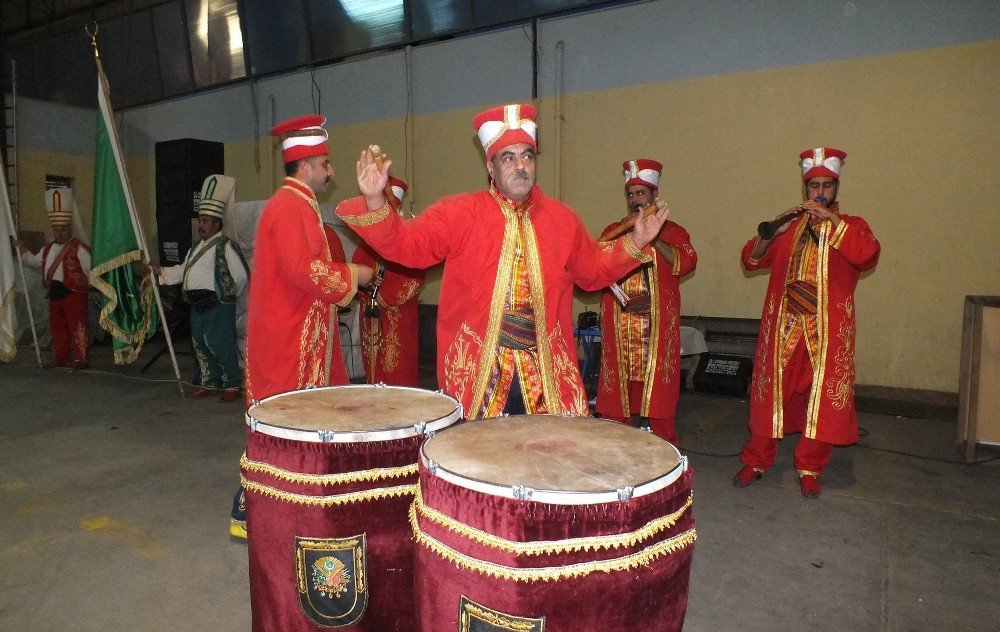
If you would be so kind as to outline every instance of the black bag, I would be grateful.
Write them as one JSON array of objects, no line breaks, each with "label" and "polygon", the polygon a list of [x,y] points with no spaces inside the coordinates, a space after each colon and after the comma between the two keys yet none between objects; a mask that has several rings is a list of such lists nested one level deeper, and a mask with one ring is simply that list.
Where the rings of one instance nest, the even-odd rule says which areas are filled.
[{"label": "black bag", "polygon": [[71,292],[67,286],[63,282],[56,280],[52,280],[48,290],[46,293],[46,298],[51,301],[59,301],[68,297]]},{"label": "black bag", "polygon": [[592,311],[584,311],[579,314],[578,319],[577,328],[582,330],[587,329],[595,329],[599,328],[599,313]]},{"label": "black bag", "polygon": [[206,312],[217,306],[220,302],[216,293],[212,290],[192,290],[185,292],[185,298],[194,310],[198,312]]}]

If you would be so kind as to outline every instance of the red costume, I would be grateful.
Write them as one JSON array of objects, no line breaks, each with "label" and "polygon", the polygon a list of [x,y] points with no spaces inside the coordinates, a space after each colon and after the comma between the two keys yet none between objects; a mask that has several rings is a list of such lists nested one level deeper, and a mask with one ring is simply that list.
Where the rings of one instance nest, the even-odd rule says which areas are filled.
[{"label": "red costume", "polygon": [[[364,365],[367,382],[418,387],[419,324],[418,319],[418,297],[424,285],[425,271],[405,267],[383,260],[363,241],[354,252],[352,262],[381,271],[382,280],[376,295],[377,313],[373,314],[370,308],[372,293],[362,288],[360,323]],[[391,176],[385,192],[390,205],[398,212],[407,188],[406,183]]]},{"label": "red costume", "polygon": [[250,287],[247,338],[246,384],[248,401],[256,401],[277,393],[317,386],[349,383],[340,348],[338,308],[349,304],[357,289],[357,276],[355,266],[334,261],[313,190],[300,181],[286,176],[283,185],[270,199],[264,209],[258,226]]},{"label": "red costume", "polygon": [[[88,292],[89,288],[89,246],[74,238],[64,244],[56,255],[50,256],[56,242],[50,242],[44,246],[41,255],[41,265],[44,287],[49,297],[48,306],[50,330],[52,339],[54,365],[66,366],[72,352],[75,362],[85,365],[89,362]],[[65,297],[57,298],[53,293],[52,283],[61,267],[61,282],[69,292]]]},{"label": "red costume", "polygon": [[[763,308],[750,390],[750,439],[744,448],[742,459],[745,465],[761,473],[773,463],[778,439],[786,433],[803,433],[794,458],[799,477],[819,477],[829,460],[832,445],[848,445],[858,440],[858,430],[854,399],[855,304],[853,294],[861,273],[877,265],[881,247],[863,218],[840,214],[836,202],[828,207],[840,220],[835,230],[832,220],[817,221],[807,214],[795,219],[788,230],[774,238],[760,258],[752,257],[760,238],[755,236],[743,247],[742,260],[745,270],[772,269]],[[819,176],[839,178],[840,165],[846,154],[837,150],[819,149],[802,153],[816,156],[803,161],[804,180]]]},{"label": "red costume", "polygon": [[384,268],[383,279],[376,298],[380,314],[377,318],[366,317],[365,308],[371,302],[371,292],[364,293],[360,315],[364,366],[368,382],[405,386],[418,386],[418,297],[424,285],[424,272],[382,260],[366,243],[360,243],[352,258],[353,263],[375,268],[380,265]]},{"label": "red costume", "polygon": [[548,413],[588,414],[573,335],[572,292],[574,283],[586,290],[597,290],[624,276],[638,264],[650,261],[650,255],[636,248],[631,235],[598,245],[572,209],[543,194],[537,186],[519,206],[503,198],[495,189],[447,197],[431,205],[414,220],[405,221],[387,205],[377,211],[369,211],[363,198],[348,199],[336,211],[378,254],[407,267],[424,268],[445,261],[437,325],[439,385],[463,403],[468,419],[481,418],[495,386],[501,320],[510,293],[516,252],[523,255],[537,335],[537,374],[522,375],[521,380],[536,380]]},{"label": "red costume", "polygon": [[[674,222],[667,221],[657,238],[673,250],[673,265],[669,264],[658,251],[651,263],[642,266],[619,283],[633,299],[639,293],[649,293],[650,309],[646,317],[624,313],[621,304],[608,289],[603,292],[601,306],[601,328],[602,346],[601,369],[595,410],[603,417],[627,423],[632,413],[649,418],[651,430],[659,436],[675,442],[674,417],[680,390],[680,278],[693,271],[697,263],[697,256],[686,230]],[[620,222],[614,222],[604,232],[617,228]],[[628,292],[633,286],[638,292]]]}]

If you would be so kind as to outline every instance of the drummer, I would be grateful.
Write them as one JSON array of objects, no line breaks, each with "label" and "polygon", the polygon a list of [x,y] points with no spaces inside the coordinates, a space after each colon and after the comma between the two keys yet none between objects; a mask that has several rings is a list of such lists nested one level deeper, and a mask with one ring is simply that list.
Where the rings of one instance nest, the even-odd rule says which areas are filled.
[{"label": "drummer", "polygon": [[444,262],[437,327],[438,347],[438,384],[462,402],[469,420],[511,414],[587,414],[587,401],[578,366],[571,310],[573,284],[589,291],[602,289],[653,257],[648,246],[667,218],[666,208],[637,222],[634,232],[599,246],[572,209],[544,194],[536,184],[536,107],[514,104],[488,109],[471,121],[485,152],[490,189],[447,197],[431,205],[415,220],[405,220],[392,210],[384,194],[391,161],[379,168],[370,149],[363,150],[356,167],[361,196],[341,203],[336,212],[380,255],[407,267],[422,268]]},{"label": "drummer", "polygon": [[[322,195],[333,180],[334,172],[329,159],[328,137],[323,116],[302,116],[275,126],[270,133],[280,139],[287,178],[264,207],[258,226],[249,295],[247,335],[246,392],[248,404],[281,392],[314,387],[349,383],[340,348],[337,307],[349,304],[360,286],[372,281],[373,270],[367,266],[345,263],[342,251],[337,262],[333,257],[319,210],[317,196]],[[230,534],[246,538],[241,489],[234,501]]]}]

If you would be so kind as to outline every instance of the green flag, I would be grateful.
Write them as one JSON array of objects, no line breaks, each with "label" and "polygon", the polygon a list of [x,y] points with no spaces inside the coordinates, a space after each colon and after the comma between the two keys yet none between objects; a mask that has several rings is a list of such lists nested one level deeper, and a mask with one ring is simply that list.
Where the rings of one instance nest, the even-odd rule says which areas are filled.
[{"label": "green flag", "polygon": [[121,147],[111,108],[106,78],[98,61],[98,91],[99,109],[97,119],[94,188],[91,284],[102,293],[102,304],[99,323],[113,338],[115,364],[129,364],[137,358],[145,340],[156,331],[157,316],[152,284],[148,276],[139,279],[133,274],[131,263],[141,260],[141,250],[137,235],[141,235],[131,191],[125,173]]}]

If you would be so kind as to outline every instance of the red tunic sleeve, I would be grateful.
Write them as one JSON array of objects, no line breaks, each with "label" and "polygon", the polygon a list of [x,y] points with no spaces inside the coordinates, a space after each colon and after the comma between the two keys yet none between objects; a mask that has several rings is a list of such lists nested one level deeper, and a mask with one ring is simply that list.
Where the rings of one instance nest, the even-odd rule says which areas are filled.
[{"label": "red tunic sleeve", "polygon": [[426,268],[443,261],[456,246],[453,236],[467,231],[455,230],[463,215],[470,218],[473,209],[467,203],[468,196],[449,196],[430,205],[417,217],[411,220],[405,220],[387,205],[377,211],[369,211],[363,198],[359,196],[342,202],[335,212],[377,253],[386,259],[411,268]]},{"label": "red tunic sleeve", "polygon": [[831,236],[830,243],[848,262],[860,271],[865,271],[875,266],[880,256],[880,245],[864,219],[853,216],[841,216],[840,224]]},{"label": "red tunic sleeve", "polygon": [[697,266],[697,254],[691,243],[690,235],[684,228],[673,222],[667,222],[660,234],[661,240],[674,248],[673,264],[670,272],[675,276],[681,277],[691,273]]},{"label": "red tunic sleeve", "polygon": [[349,304],[357,290],[357,275],[353,264],[341,263],[333,263],[327,260],[324,252],[317,253],[309,232],[317,233],[317,228],[307,225],[301,212],[289,212],[287,216],[271,225],[273,243],[280,245],[275,253],[282,275],[291,286],[315,298],[342,306]]}]

